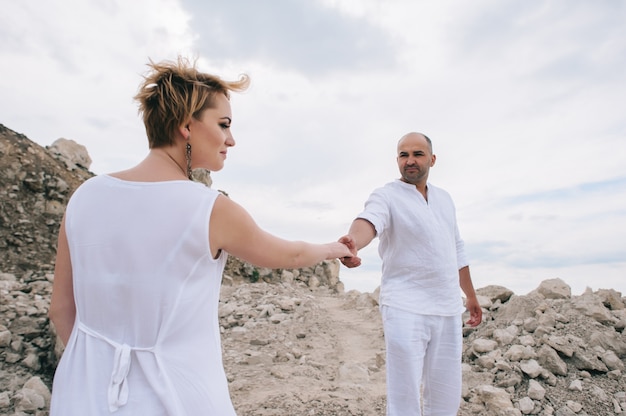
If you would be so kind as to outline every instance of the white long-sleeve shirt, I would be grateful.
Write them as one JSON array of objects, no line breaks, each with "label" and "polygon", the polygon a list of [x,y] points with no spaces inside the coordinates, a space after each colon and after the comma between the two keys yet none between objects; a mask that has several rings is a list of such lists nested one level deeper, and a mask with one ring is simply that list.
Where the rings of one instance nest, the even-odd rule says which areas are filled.
[{"label": "white long-sleeve shirt", "polygon": [[380,296],[380,305],[386,305],[421,314],[447,316],[459,314],[464,311],[459,281],[459,269],[468,265],[463,243],[457,226],[455,206],[449,194],[443,189],[427,184],[428,202],[414,185],[406,183],[398,179],[374,190],[366,202],[364,210],[357,216],[372,223],[379,238],[379,254],[383,262]]}]

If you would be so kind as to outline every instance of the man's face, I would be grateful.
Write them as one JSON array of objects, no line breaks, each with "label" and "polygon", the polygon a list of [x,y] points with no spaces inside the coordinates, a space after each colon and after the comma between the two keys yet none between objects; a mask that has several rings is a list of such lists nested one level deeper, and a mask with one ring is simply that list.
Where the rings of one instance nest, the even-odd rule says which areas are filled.
[{"label": "man's face", "polygon": [[429,170],[434,164],[436,157],[432,154],[430,146],[426,139],[420,134],[410,134],[402,138],[398,144],[397,155],[397,161],[402,181],[416,185],[421,184],[425,184],[428,178]]}]

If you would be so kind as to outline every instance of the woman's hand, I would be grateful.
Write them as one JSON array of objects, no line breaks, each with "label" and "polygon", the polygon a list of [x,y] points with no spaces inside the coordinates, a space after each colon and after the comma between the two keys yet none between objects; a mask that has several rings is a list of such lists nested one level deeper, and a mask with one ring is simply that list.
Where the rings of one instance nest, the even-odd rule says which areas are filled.
[{"label": "woman's hand", "polygon": [[357,256],[357,252],[356,243],[353,237],[349,235],[345,235],[339,239],[339,243],[345,244],[345,245],[350,251],[350,256],[341,256],[340,260],[343,265],[349,268],[359,267],[361,263],[361,259]]}]

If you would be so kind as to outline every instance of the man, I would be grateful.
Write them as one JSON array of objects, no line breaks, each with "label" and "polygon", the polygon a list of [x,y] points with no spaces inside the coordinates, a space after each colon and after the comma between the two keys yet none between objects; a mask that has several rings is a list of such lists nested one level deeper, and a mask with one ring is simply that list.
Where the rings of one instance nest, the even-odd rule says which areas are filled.
[{"label": "man", "polygon": [[[482,311],[478,303],[471,279],[468,263],[458,229],[454,204],[448,193],[428,182],[429,171],[436,161],[431,140],[423,134],[411,132],[402,137],[397,144],[397,161],[401,178],[375,190],[366,202],[364,211],[354,220],[347,235],[339,240],[358,250],[368,245],[375,237],[379,236],[379,253],[383,261],[380,297],[380,303],[386,347],[387,373],[387,416],[420,416],[420,388],[423,383],[423,409],[425,415],[456,415],[460,404],[462,381],[461,361],[462,349],[462,323],[461,316],[464,311],[460,288],[466,296],[466,308],[471,312],[467,325],[476,326],[482,321]],[[357,257],[341,259],[345,267],[357,267],[361,260]]]}]

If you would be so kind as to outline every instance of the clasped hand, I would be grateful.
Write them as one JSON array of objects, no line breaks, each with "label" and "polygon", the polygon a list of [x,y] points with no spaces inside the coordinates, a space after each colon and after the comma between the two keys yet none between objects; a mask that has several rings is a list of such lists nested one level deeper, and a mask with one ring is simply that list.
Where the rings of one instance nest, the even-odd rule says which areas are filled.
[{"label": "clasped hand", "polygon": [[357,256],[357,252],[356,243],[353,237],[346,235],[341,237],[338,241],[346,245],[351,252],[352,256],[343,257],[339,259],[343,265],[349,268],[359,267],[361,263],[361,258]]}]

